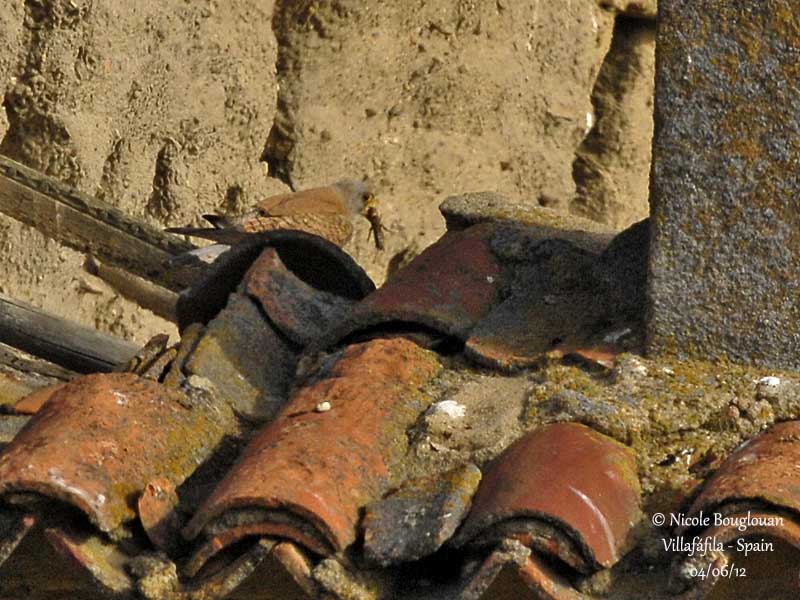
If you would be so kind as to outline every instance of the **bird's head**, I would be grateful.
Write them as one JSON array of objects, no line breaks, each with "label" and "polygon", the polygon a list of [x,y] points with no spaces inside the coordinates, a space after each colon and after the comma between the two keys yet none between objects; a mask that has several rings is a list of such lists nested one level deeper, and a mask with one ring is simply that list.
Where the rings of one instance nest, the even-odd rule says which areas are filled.
[{"label": "bird's head", "polygon": [[349,180],[344,180],[335,183],[334,186],[341,192],[345,199],[348,207],[349,212],[353,215],[360,215],[364,217],[369,221],[371,229],[371,234],[374,235],[376,247],[380,250],[384,248],[383,235],[383,226],[377,209],[378,203],[369,185],[365,182]]},{"label": "bird's head", "polygon": [[350,180],[342,180],[333,185],[341,192],[345,199],[350,213],[354,215],[359,215],[367,217],[369,213],[377,208],[377,201],[369,185],[365,182]]}]

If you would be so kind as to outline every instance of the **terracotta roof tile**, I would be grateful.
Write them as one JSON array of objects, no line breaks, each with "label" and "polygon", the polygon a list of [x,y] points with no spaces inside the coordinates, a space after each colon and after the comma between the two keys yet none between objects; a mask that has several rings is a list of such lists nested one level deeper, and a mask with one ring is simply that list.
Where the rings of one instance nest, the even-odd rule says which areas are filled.
[{"label": "terracotta roof tile", "polygon": [[31,415],[36,413],[44,403],[48,401],[52,395],[63,387],[66,383],[61,383],[45,387],[34,392],[26,396],[17,402],[14,407],[17,413],[23,415]]},{"label": "terracotta roof tile", "polygon": [[94,524],[109,535],[121,535],[121,525],[135,517],[129,501],[131,495],[138,496],[150,480],[162,475],[179,485],[211,451],[231,425],[230,415],[196,397],[191,400],[184,394],[130,374],[87,375],[58,390],[0,455],[0,494],[32,492],[70,503],[86,513]]},{"label": "terracotta roof tile", "polygon": [[118,596],[131,594],[135,588],[134,580],[128,573],[126,567],[129,561],[127,554],[116,544],[103,537],[68,526],[45,528],[44,535],[50,544],[65,560],[67,564],[76,567],[90,577],[97,589],[105,595]]},{"label": "terracotta roof tile", "polygon": [[524,200],[516,200],[494,192],[473,192],[448,197],[439,208],[446,221],[448,230],[457,231],[479,223],[495,222],[523,226],[542,240],[555,238],[564,239],[592,252],[600,252],[605,248],[614,236],[615,232],[610,226],[592,220],[549,208],[538,206]]},{"label": "terracotta roof tile", "polygon": [[[435,356],[404,339],[380,340],[349,347],[319,380],[299,390],[278,419],[263,429],[249,444],[238,463],[223,480],[186,528],[187,537],[193,538],[206,528],[216,531],[215,551],[246,536],[273,533],[293,540],[320,554],[327,554],[344,549],[356,539],[360,510],[387,489],[391,463],[402,450],[405,430],[418,415],[417,388],[433,376],[439,368]],[[330,409],[325,411],[319,409],[323,402],[329,403]]]},{"label": "terracotta roof tile", "polygon": [[[182,295],[179,311],[183,333],[196,339],[187,341],[178,352],[178,377],[194,375],[206,379],[219,395],[230,402],[237,414],[252,420],[265,420],[274,416],[285,404],[299,349],[344,319],[355,302],[374,287],[361,269],[336,246],[300,232],[270,232],[241,247],[230,249],[214,266],[210,275]],[[270,369],[263,369],[264,357],[270,357]],[[175,378],[168,378],[168,384],[177,385]],[[303,278],[313,277],[313,286]],[[293,268],[286,267],[283,256]],[[326,267],[319,273],[319,263]],[[207,326],[199,331],[198,324]]]},{"label": "terracotta roof tile", "polygon": [[357,332],[398,323],[407,325],[410,330],[419,327],[431,329],[442,335],[465,339],[468,332],[498,301],[504,280],[504,270],[490,246],[496,228],[490,224],[483,224],[458,232],[449,232],[394,275],[386,284],[357,305],[348,320],[315,343],[312,349],[321,349],[334,344]]},{"label": "terracotta roof tile", "polygon": [[579,592],[561,575],[555,572],[553,568],[532,553],[526,546],[514,539],[504,539],[498,545],[474,571],[466,575],[464,582],[452,596],[460,600],[481,600],[489,590],[502,570],[512,568],[537,599],[545,600],[586,600],[587,596]]},{"label": "terracotta roof tile", "polygon": [[[515,442],[489,466],[485,473],[468,518],[457,536],[457,543],[494,543],[507,537],[516,537],[537,550],[552,553],[579,571],[586,573],[615,564],[630,545],[633,529],[642,517],[639,487],[634,456],[630,450],[608,437],[577,423],[559,423],[532,432]],[[542,521],[543,527],[525,527],[535,521]]]},{"label": "terracotta roof tile", "polygon": [[[189,352],[181,369],[183,376],[203,378],[214,390],[239,415],[255,421],[263,421],[276,415],[286,402],[296,361],[296,352],[263,315],[257,305],[249,298],[237,293],[231,293],[227,305],[210,321],[196,343]],[[270,368],[263,368],[268,358]]]},{"label": "terracotta roof tile", "polygon": [[157,555],[143,555],[130,562],[129,569],[136,578],[136,587],[139,594],[150,599],[189,600],[212,600],[226,598],[240,587],[262,565],[271,554],[276,545],[275,541],[263,539],[251,542],[234,557],[228,560],[220,561],[211,572],[197,578],[185,581],[180,579],[175,564]]},{"label": "terracotta roof tile", "polygon": [[273,248],[266,248],[251,266],[242,283],[242,291],[255,300],[264,311],[274,326],[294,343],[303,346],[322,335],[347,317],[356,300],[315,288],[298,277],[283,264],[277,250]]},{"label": "terracotta roof tile", "polygon": [[[424,412],[432,399],[459,399],[451,392],[477,372],[458,356],[441,357],[394,333],[408,334],[417,328],[466,342],[466,356],[501,369],[527,366],[551,350],[607,367],[617,351],[594,326],[608,316],[640,319],[641,249],[647,226],[640,224],[620,236],[598,257],[607,237],[574,230],[554,242],[552,228],[510,226],[500,207],[485,223],[461,203],[450,211],[459,231],[451,231],[376,292],[359,302],[373,287],[361,269],[338,249],[304,234],[269,234],[225,254],[208,277],[182,298],[182,343],[141,364],[147,378],[128,373],[87,376],[47,392],[48,402],[27,400],[34,417],[0,454],[0,562],[41,536],[92,580],[92,592],[164,600],[209,600],[237,594],[254,576],[261,591],[283,578],[312,598],[485,599],[504,569],[514,574],[534,597],[573,600],[589,597],[578,586],[605,576],[630,549],[643,515],[635,459],[629,448],[585,426],[571,422],[548,425],[523,434],[517,412],[477,412],[457,422],[475,428],[490,413],[492,422],[477,445],[436,445],[424,459],[407,450],[413,435],[430,435],[438,417]],[[753,527],[751,534],[775,538],[800,550],[800,422],[779,424],[738,450],[706,483],[689,511],[722,511],[729,515],[781,515],[781,528]],[[480,372],[493,399],[503,403],[500,375]],[[711,578],[685,596],[703,598],[722,584]],[[522,374],[513,379],[520,411],[529,380]],[[731,542],[741,534],[734,526],[706,531]],[[299,351],[325,349],[343,347],[314,355],[295,373]],[[235,417],[233,407],[241,417],[273,420],[259,427]],[[427,570],[438,575],[426,581],[414,575]],[[457,431],[439,423],[441,436]]]},{"label": "terracotta roof tile", "polygon": [[139,520],[149,539],[155,548],[175,556],[179,550],[178,546],[181,542],[180,531],[184,523],[178,511],[179,499],[173,483],[167,477],[159,477],[147,483],[137,502],[137,512]]},{"label": "terracotta roof tile", "polygon": [[250,267],[267,246],[276,250],[283,265],[298,278],[319,290],[351,300],[359,300],[376,288],[359,264],[337,246],[319,237],[297,231],[282,231],[278,230],[255,235],[246,243],[240,244],[222,254],[195,285],[181,294],[177,306],[178,325],[181,330],[193,323],[207,323],[224,307],[231,292],[235,290]]},{"label": "terracotta roof tile", "polygon": [[595,255],[569,241],[558,239],[539,241],[531,246],[513,279],[512,292],[473,328],[466,342],[465,354],[481,364],[496,368],[513,369],[534,366],[549,351],[559,349],[562,354],[617,350],[604,339],[611,332],[628,328],[632,330],[640,329],[645,307],[644,294],[649,223],[643,221],[620,234],[602,254]]},{"label": "terracotta roof tile", "polygon": [[295,582],[308,596],[313,598],[318,596],[318,585],[314,580],[312,576],[312,564],[309,558],[296,544],[289,542],[282,542],[277,544],[272,551],[272,555],[283,567]]},{"label": "terracotta roof tile", "polygon": [[[676,527],[676,533],[687,539],[708,539],[720,545],[723,551],[700,556],[686,556],[676,563],[673,585],[686,590],[686,598],[705,598],[718,583],[727,579],[725,574],[739,564],[739,568],[746,568],[746,557],[737,553],[738,545],[737,540],[753,543],[765,542],[773,546],[763,546],[752,553],[774,553],[774,544],[780,540],[800,550],[800,420],[776,424],[762,435],[742,444],[707,481],[686,513],[686,522],[693,525]],[[692,577],[691,573],[710,567],[709,576],[702,578]],[[796,589],[798,577],[793,573],[789,578]],[[769,576],[777,586],[778,574]],[[699,520],[702,525],[694,525],[693,519]],[[755,573],[751,568],[751,580]]]},{"label": "terracotta roof tile", "polygon": [[702,510],[709,511],[715,510],[733,502],[765,505],[780,509],[788,509],[800,514],[800,421],[792,421],[774,425],[762,435],[744,443],[729,457],[707,482],[689,510],[688,514],[695,514]]},{"label": "terracotta roof tile", "polygon": [[376,503],[367,507],[363,525],[364,531],[364,554],[367,559],[384,566],[416,560],[431,554],[442,546],[453,534],[469,510],[472,498],[481,479],[481,472],[474,464],[468,464],[441,474],[407,482],[396,492]]}]

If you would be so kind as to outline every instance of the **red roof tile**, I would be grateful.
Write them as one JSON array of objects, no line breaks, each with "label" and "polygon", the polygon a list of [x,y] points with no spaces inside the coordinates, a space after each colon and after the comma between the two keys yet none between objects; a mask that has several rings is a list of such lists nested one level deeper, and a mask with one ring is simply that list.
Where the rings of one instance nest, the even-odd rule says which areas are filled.
[{"label": "red roof tile", "polygon": [[745,501],[763,503],[776,508],[790,509],[800,514],[800,420],[776,424],[762,435],[742,444],[708,480],[688,511],[692,515],[704,510],[708,513],[728,503]]},{"label": "red roof tile", "polygon": [[126,567],[128,557],[117,544],[109,542],[106,538],[84,532],[72,527],[45,528],[45,537],[57,552],[65,558],[67,563],[85,572],[92,580],[95,585],[103,594],[115,596],[131,594],[135,588],[134,580],[128,573]]},{"label": "red roof tile", "polygon": [[300,346],[305,346],[345,319],[356,301],[325,291],[317,289],[302,280],[285,267],[279,256],[278,251],[273,248],[266,248],[251,266],[242,283],[242,291],[258,302],[272,323],[281,333]]},{"label": "red roof tile", "polygon": [[141,494],[148,482],[159,476],[165,476],[176,484],[181,483],[213,449],[230,424],[221,408],[209,406],[196,399],[190,400],[182,393],[130,374],[88,375],[69,383],[56,392],[0,455],[0,493],[33,492],[68,502],[85,512],[98,528],[115,536],[123,524],[135,517],[129,498]]},{"label": "red roof tile", "polygon": [[[527,365],[552,343],[551,334],[591,325],[595,301],[585,289],[560,299],[548,322],[541,321],[547,307],[527,295],[540,267],[529,252],[563,249],[606,289],[617,280],[608,273],[630,267],[625,257],[644,240],[645,226],[641,224],[600,261],[563,243],[540,246],[542,238],[486,222],[445,236],[345,317],[352,304],[371,290],[371,281],[338,248],[295,232],[270,233],[228,253],[182,301],[183,342],[162,384],[127,373],[85,377],[46,393],[50,398],[0,456],[0,563],[40,523],[50,544],[91,577],[98,592],[178,600],[221,598],[235,591],[262,564],[286,573],[310,596],[342,597],[371,590],[389,597],[403,588],[404,568],[363,570],[364,557],[383,565],[456,562],[449,579],[431,583],[430,596],[478,600],[502,569],[512,569],[537,597],[565,600],[585,598],[567,578],[612,567],[629,548],[634,528],[641,518],[640,493],[633,452],[612,439],[576,423],[557,423],[526,434],[486,467],[477,494],[471,496],[479,475],[473,466],[451,481],[452,472],[404,482],[397,466],[406,449],[408,431],[427,404],[419,389],[432,381],[441,366],[438,357],[404,338],[373,339],[321,357],[319,371],[301,382],[293,371],[298,346],[326,347],[369,329],[377,337],[399,322],[467,341],[467,354],[501,368]],[[786,517],[781,528],[752,527],[752,534],[776,537],[800,549],[800,422],[780,424],[741,448],[711,477],[690,510]],[[276,393],[278,418],[261,429],[230,468],[246,438],[229,408],[251,417],[256,413],[241,408],[248,400],[236,382],[247,377],[258,391],[278,380],[286,392],[293,377],[296,387],[288,404]],[[618,289],[597,305],[636,316],[642,300]],[[595,354],[596,345],[576,345],[567,339],[560,348],[605,365],[614,354]],[[219,404],[186,381],[192,376],[210,381]],[[69,511],[52,510],[62,500],[87,513],[95,529]],[[740,537],[735,526],[706,530],[724,541]],[[716,584],[712,577],[686,594],[702,597]],[[448,540],[471,503],[472,507],[455,540]],[[221,448],[232,439],[231,452],[216,463]],[[286,350],[287,361],[275,361],[274,348]],[[278,340],[275,347],[255,341]],[[187,526],[183,522],[200,504]]]},{"label": "red roof tile", "polygon": [[25,415],[31,415],[36,413],[40,409],[42,405],[50,399],[52,395],[63,387],[66,383],[61,383],[45,387],[34,392],[23,398],[16,403],[14,408],[17,413]]},{"label": "red roof tile", "polygon": [[585,572],[612,566],[629,547],[633,527],[641,520],[640,493],[634,456],[630,450],[608,437],[577,423],[559,423],[531,432],[513,444],[487,468],[467,520],[457,535],[459,544],[496,539],[491,529],[501,530],[501,537],[513,537],[503,522],[520,524],[523,518],[536,519],[557,524],[569,542],[552,538],[543,540],[535,531],[531,533],[520,531],[520,539],[553,553],[576,569]]},{"label": "red roof tile", "polygon": [[[709,553],[707,557],[687,556],[675,569],[675,586],[687,588],[685,598],[705,598],[719,581],[727,579],[726,573],[732,573],[737,560],[738,539],[748,540],[752,542],[781,540],[800,550],[800,420],[776,424],[762,435],[742,444],[707,481],[687,512],[685,521],[693,526],[679,526],[675,531],[689,539],[699,538],[711,540],[722,547],[722,552]],[[700,578],[690,576],[703,568],[708,568],[708,576]],[[702,514],[701,525],[694,526],[692,519],[699,519]],[[791,575],[790,580],[797,586],[797,575]],[[777,575],[771,577],[773,586],[778,584]]]},{"label": "red roof tile", "polygon": [[180,541],[180,531],[184,523],[176,510],[179,503],[178,495],[172,482],[167,477],[160,477],[147,483],[137,502],[137,510],[140,521],[149,539],[155,548],[172,555],[177,554]]},{"label": "red roof tile", "polygon": [[502,570],[510,568],[516,571],[523,582],[537,598],[544,600],[586,600],[587,596],[579,592],[559,574],[518,541],[511,539],[501,541],[473,573],[468,574],[462,587],[454,596],[459,600],[481,600],[489,590],[491,586]]},{"label": "red roof tile", "polygon": [[336,245],[316,236],[297,231],[277,230],[251,236],[247,243],[240,244],[227,251],[218,258],[199,281],[180,295],[177,307],[178,324],[181,330],[193,323],[207,323],[226,305],[229,294],[235,290],[252,264],[266,247],[273,247],[277,252],[283,265],[298,278],[317,289],[351,300],[359,300],[376,288],[374,284],[359,265]]},{"label": "red roof tile", "polygon": [[[299,390],[278,419],[263,429],[249,444],[238,463],[223,480],[185,529],[191,539],[216,521],[222,547],[255,532],[286,537],[319,553],[326,554],[344,549],[356,539],[360,510],[386,490],[390,474],[390,464],[405,443],[405,430],[418,415],[417,388],[431,378],[439,368],[434,355],[403,339],[378,340],[347,348],[321,379]],[[224,516],[252,508],[267,509],[238,523],[235,516],[226,524]],[[330,410],[317,410],[324,401],[330,404]]]},{"label": "red roof tile", "polygon": [[448,233],[418,256],[389,280],[386,284],[357,305],[345,323],[316,342],[313,349],[325,348],[359,331],[394,323],[408,324],[411,328],[422,326],[444,335],[465,339],[468,332],[499,300],[501,287],[504,282],[504,270],[491,248],[491,240],[496,228],[490,224],[481,224],[462,231]]}]

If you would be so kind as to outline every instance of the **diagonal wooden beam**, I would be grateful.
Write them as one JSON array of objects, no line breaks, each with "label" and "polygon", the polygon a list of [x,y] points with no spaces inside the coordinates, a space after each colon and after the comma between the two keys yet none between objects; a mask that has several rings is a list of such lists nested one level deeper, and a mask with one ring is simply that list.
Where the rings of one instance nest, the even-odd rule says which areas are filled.
[{"label": "diagonal wooden beam", "polygon": [[[47,176],[0,155],[0,212],[33,227],[47,236],[71,248],[90,254],[105,263],[125,270],[173,291],[179,291],[190,285],[198,271],[193,268],[176,269],[166,265],[170,258],[196,248],[191,244],[126,214],[111,205],[79,192]],[[201,269],[206,265],[198,264],[197,268]]]},{"label": "diagonal wooden beam", "polygon": [[0,294],[0,342],[20,349],[30,354],[79,373],[107,372],[126,362],[135,354],[139,346],[121,339],[63,319],[40,310],[24,302]]}]

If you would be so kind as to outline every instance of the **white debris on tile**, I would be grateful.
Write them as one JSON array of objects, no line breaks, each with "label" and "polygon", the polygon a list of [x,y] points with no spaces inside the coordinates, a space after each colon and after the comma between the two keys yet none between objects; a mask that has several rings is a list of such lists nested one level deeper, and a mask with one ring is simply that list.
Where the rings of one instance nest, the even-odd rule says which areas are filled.
[{"label": "white debris on tile", "polygon": [[458,419],[463,418],[466,414],[466,407],[458,402],[451,400],[444,400],[433,404],[427,411],[428,415],[443,415],[453,419]]}]

